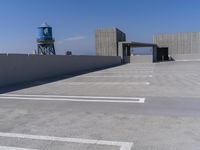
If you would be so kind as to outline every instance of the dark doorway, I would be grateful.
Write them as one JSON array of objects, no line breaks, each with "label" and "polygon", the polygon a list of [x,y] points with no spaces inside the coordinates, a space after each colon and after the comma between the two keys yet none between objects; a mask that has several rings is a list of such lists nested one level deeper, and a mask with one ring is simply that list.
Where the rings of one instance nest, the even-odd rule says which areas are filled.
[{"label": "dark doorway", "polygon": [[123,57],[126,57],[129,56],[127,57],[131,56],[131,50],[130,46],[126,46],[126,48],[124,45],[123,50]]},{"label": "dark doorway", "polygon": [[163,47],[161,48],[157,48],[157,61],[168,61],[169,59],[168,52],[168,48],[167,47]]}]

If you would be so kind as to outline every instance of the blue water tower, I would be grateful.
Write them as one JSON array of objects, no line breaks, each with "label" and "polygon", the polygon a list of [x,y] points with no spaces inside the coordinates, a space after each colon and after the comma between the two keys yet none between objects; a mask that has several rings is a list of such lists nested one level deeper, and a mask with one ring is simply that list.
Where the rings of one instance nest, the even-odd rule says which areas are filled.
[{"label": "blue water tower", "polygon": [[54,43],[55,41],[52,34],[52,27],[50,27],[47,23],[43,23],[39,28],[38,26],[38,36],[37,40],[38,48],[38,54],[41,55],[54,55],[56,54],[55,51]]}]

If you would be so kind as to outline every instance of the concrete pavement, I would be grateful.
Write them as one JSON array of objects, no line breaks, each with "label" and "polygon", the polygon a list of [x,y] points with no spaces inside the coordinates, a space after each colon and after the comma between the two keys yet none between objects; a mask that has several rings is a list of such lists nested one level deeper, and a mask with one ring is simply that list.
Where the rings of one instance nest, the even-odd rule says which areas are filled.
[{"label": "concrete pavement", "polygon": [[198,150],[200,146],[199,142],[200,138],[200,113],[199,109],[200,103],[200,94],[199,90],[200,86],[200,62],[165,62],[167,63],[149,64],[130,64],[77,76],[71,78],[67,78],[57,81],[26,88],[5,92],[0,95],[0,148],[19,148],[45,150],[49,149],[70,150],[120,150],[186,150],[190,149],[194,150]]}]

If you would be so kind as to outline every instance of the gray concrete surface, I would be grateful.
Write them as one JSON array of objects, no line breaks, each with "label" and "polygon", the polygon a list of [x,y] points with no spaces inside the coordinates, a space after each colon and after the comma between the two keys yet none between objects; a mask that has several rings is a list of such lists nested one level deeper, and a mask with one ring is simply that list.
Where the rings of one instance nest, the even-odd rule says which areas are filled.
[{"label": "gray concrete surface", "polygon": [[136,55],[134,56],[124,57],[124,61],[127,63],[153,63],[153,56],[151,55]]},{"label": "gray concrete surface", "polygon": [[[8,89],[1,89],[1,93],[0,98],[0,146],[45,150],[49,149],[70,150],[154,150],[200,150],[200,144],[199,142],[200,138],[200,113],[199,109],[200,103],[200,94],[199,90],[200,86],[200,62],[172,62],[152,64],[130,64],[94,72],[45,84],[41,80],[41,85],[30,87],[36,83],[29,83],[29,87],[25,88],[21,87]],[[89,144],[68,142],[64,142],[52,140],[31,139],[32,136],[42,136],[81,139],[99,140],[94,144]],[[133,143],[131,147],[111,145],[99,145],[101,140],[108,141],[113,141]],[[117,103],[119,97],[125,100],[129,98],[145,98],[145,103]],[[114,102],[107,103],[105,102],[95,102],[92,100],[105,100],[110,98],[108,97],[113,97]],[[72,101],[66,99],[61,101],[58,101],[65,98],[61,96],[77,96],[71,97]],[[18,134],[25,134],[24,138],[17,138]],[[6,138],[5,132],[9,135]],[[83,101],[73,101],[78,99]],[[92,101],[94,102],[86,102],[86,100]]]},{"label": "gray concrete surface", "polygon": [[200,60],[200,54],[184,54],[180,55],[174,55],[173,58],[177,61],[181,60],[182,61],[187,60],[185,61],[190,61],[195,60],[193,61],[198,60]]},{"label": "gray concrete surface", "polygon": [[0,55],[0,87],[6,86],[7,85],[36,80],[46,78],[57,76],[65,74],[71,75],[69,74],[80,73],[86,71],[93,71],[99,69],[106,68],[114,66],[119,65],[121,64],[121,60],[120,57],[112,57],[106,56],[108,57],[96,56],[50,56],[28,55],[20,55],[11,54],[7,55]]}]

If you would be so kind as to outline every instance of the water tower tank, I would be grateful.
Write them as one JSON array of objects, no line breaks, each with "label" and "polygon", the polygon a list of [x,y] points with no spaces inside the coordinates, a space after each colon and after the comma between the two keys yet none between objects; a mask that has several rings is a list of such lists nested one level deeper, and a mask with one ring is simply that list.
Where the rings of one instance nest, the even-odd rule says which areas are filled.
[{"label": "water tower tank", "polygon": [[45,40],[53,40],[52,31],[52,27],[51,27],[46,23],[42,24],[39,28],[38,26],[38,40],[42,40],[40,41]]},{"label": "water tower tank", "polygon": [[47,23],[43,23],[39,28],[38,26],[38,36],[37,40],[38,46],[38,54],[43,55],[55,55],[54,41],[55,41],[52,34],[52,27],[50,27]]}]

